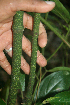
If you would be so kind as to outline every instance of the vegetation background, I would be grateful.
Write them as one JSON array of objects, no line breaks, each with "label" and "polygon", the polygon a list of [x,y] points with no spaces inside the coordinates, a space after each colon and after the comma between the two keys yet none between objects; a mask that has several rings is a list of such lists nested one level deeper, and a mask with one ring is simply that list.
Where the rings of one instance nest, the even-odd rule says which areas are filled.
[{"label": "vegetation background", "polygon": [[[52,97],[56,95],[56,93],[58,93],[65,90],[68,91],[65,94],[70,90],[70,74],[67,76],[65,75],[63,73],[63,71],[54,72],[55,71],[56,71],[58,70],[53,70],[54,69],[52,68],[59,67],[69,67],[66,70],[69,68],[70,68],[70,48],[65,44],[63,44],[61,48],[55,53],[54,53],[58,47],[59,47],[62,42],[62,41],[54,32],[50,30],[50,28],[44,24],[48,37],[48,42],[45,48],[43,49],[42,49],[39,47],[38,47],[41,52],[46,58],[48,61],[48,63],[46,67],[44,68],[42,68],[37,65],[37,69],[36,74],[37,72],[35,84],[35,86],[37,86],[37,82],[36,81],[38,81],[38,79],[41,79],[46,78],[46,80],[49,80],[50,76],[51,77],[53,81],[52,81],[46,85],[48,85],[48,87],[49,95],[48,92],[44,96],[44,98],[41,98],[41,96],[45,93],[41,94],[42,93],[38,94],[37,95],[37,90],[36,92],[37,96],[36,98],[36,95],[34,99],[39,98],[41,99],[38,99],[36,105],[40,105],[44,99],[45,100],[47,99],[46,98]],[[68,26],[69,22],[68,24],[61,18],[57,15],[56,15],[52,12],[48,13],[50,14],[41,14],[42,17],[46,20],[59,32],[63,35],[67,35],[66,34],[68,30]],[[5,100],[6,100],[9,88],[10,78],[10,77],[0,66],[0,98],[4,99]],[[62,87],[62,89],[56,88],[59,90],[57,91],[55,91],[56,89],[55,90],[56,87],[53,88],[55,89],[52,89],[49,87],[52,87],[53,82],[55,83],[52,73],[48,72],[48,70],[52,70],[55,74],[57,77],[56,79],[55,75],[54,77],[58,83],[57,79],[60,79],[58,80],[62,79],[62,82],[63,80],[62,86],[61,84],[60,82],[60,84],[61,86],[59,86],[60,87]],[[66,8],[70,14],[70,0],[59,0]],[[24,34],[31,42],[32,38],[32,34],[33,34],[31,30],[25,29]],[[21,105],[21,103],[25,100],[21,98],[24,97],[21,94],[20,90],[19,89],[17,100],[17,104],[15,105]],[[23,55],[25,59],[26,59],[29,64],[30,64],[30,59],[25,53],[24,51],[23,54]],[[11,65],[11,59],[4,50],[5,55],[6,53],[7,58]],[[70,43],[70,34],[69,32],[67,41]],[[49,102],[51,101],[47,100],[47,102],[46,101],[45,102],[44,100],[45,104],[50,105],[49,103],[46,103]],[[59,104],[59,102],[59,100],[58,103],[54,104],[56,103],[51,103],[51,105],[57,105]],[[40,74],[38,77],[38,70],[40,70],[39,74]],[[69,105],[70,105],[69,102],[68,104],[64,104],[64,105]],[[51,58],[51,56],[53,53],[54,55]],[[66,84],[63,87],[63,83]],[[41,87],[39,91],[41,92]],[[41,80],[38,82],[41,83]],[[49,99],[52,100],[53,100],[53,98]],[[28,13],[31,15],[34,15],[32,14]],[[27,78],[28,78],[27,74],[26,77]],[[46,82],[44,79],[44,83]],[[70,95],[66,94],[69,96],[70,98]],[[61,68],[60,68],[61,70],[63,69]],[[65,72],[65,73],[69,73],[67,72]],[[26,83],[28,81],[27,79]],[[50,88],[51,90],[51,91],[50,93]],[[63,104],[61,104],[59,105],[63,105]],[[51,0],[54,1],[56,0]],[[38,86],[39,88],[39,83]],[[64,75],[61,75],[61,74],[62,74]],[[59,77],[61,76],[61,78]],[[67,81],[67,85],[66,83]],[[43,78],[40,78],[41,77]],[[56,85],[57,86],[58,88],[58,86]]]}]

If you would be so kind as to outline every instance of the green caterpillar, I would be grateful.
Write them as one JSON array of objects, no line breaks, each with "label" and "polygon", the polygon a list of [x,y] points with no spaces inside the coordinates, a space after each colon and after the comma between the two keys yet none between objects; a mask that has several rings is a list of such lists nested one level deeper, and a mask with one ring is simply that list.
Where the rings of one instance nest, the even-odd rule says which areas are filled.
[{"label": "green caterpillar", "polygon": [[40,18],[40,13],[35,13],[34,18],[34,24],[33,31],[33,35],[32,39],[33,37],[32,42],[32,50],[31,59],[31,63],[30,72],[28,85],[26,97],[26,105],[31,105],[32,101],[32,96],[33,88],[35,77],[36,64],[37,56],[37,39],[39,34],[39,30]]},{"label": "green caterpillar", "polygon": [[[19,78],[21,63],[22,46],[22,42],[23,28],[24,30],[23,23],[23,11],[17,11],[14,17],[13,22],[13,28],[12,26],[13,34],[13,52],[12,65],[12,69],[11,82],[10,91],[7,105],[15,105],[17,94],[17,92],[19,88]],[[32,44],[32,48],[31,61],[30,73],[28,86],[28,90],[26,96],[26,105],[31,105],[32,101],[31,102],[32,98],[32,96],[31,98],[32,94],[33,88],[35,76],[36,65],[37,53],[37,40],[39,32],[40,15],[39,13],[35,13],[34,20],[33,36]]]},{"label": "green caterpillar", "polygon": [[13,29],[13,52],[12,63],[12,67],[11,82],[10,91],[7,105],[15,105],[17,94],[17,92],[19,88],[19,76],[21,64],[21,60],[22,48],[22,43],[23,29],[24,29],[23,24],[23,11],[17,11],[14,17],[13,22],[12,31]]}]

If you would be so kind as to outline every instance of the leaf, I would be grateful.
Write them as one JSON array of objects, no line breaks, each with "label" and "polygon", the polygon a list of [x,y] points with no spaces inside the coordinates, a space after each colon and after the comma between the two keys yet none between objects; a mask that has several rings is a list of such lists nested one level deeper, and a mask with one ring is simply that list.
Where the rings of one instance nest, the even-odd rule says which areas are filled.
[{"label": "leaf", "polygon": [[0,105],[6,105],[6,104],[1,98],[0,101]]},{"label": "leaf", "polygon": [[25,74],[23,73],[24,74],[20,73],[20,82],[22,91],[26,90],[25,89]]},{"label": "leaf", "polygon": [[[59,72],[55,72],[51,74],[44,78],[40,84],[39,91],[38,89],[38,94],[37,98],[40,99],[38,98],[44,97],[50,93],[60,92],[61,91],[69,89],[70,83],[70,71],[57,71]],[[34,99],[36,99],[36,92],[35,95]],[[37,91],[37,90],[36,89],[36,91]]]},{"label": "leaf", "polygon": [[52,105],[70,105],[70,91],[64,91],[66,92],[62,92],[57,94],[53,97],[51,97],[47,99],[44,101],[43,100],[43,104],[46,104],[47,102],[47,101]]},{"label": "leaf", "polygon": [[64,70],[67,71],[65,70],[70,71],[70,68],[68,67],[56,67],[47,71],[50,72],[61,71],[63,70],[64,72]]},{"label": "leaf", "polygon": [[59,0],[51,0],[55,2],[55,8],[51,11],[59,17],[65,20],[67,24],[69,22],[70,18],[69,12],[68,11]]},{"label": "leaf", "polygon": [[5,100],[6,103],[8,98],[9,92],[10,80],[9,78],[6,83],[5,84],[5,85],[2,89],[0,97]]}]

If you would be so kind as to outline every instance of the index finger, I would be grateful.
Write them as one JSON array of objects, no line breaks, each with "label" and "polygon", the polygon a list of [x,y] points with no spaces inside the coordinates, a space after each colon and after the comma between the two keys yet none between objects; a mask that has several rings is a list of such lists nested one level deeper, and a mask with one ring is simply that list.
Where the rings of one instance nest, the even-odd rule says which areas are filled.
[{"label": "index finger", "polygon": [[49,1],[35,0],[21,0],[21,3],[20,0],[17,1],[19,2],[16,2],[16,9],[15,7],[16,11],[17,11],[21,10],[30,12],[34,12],[45,13],[50,11],[54,8],[55,4],[53,1]]}]

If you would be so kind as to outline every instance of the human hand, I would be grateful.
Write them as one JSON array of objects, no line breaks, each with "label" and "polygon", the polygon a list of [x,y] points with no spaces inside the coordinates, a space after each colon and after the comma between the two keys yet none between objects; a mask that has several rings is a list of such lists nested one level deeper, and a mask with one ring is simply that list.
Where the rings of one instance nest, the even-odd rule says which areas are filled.
[{"label": "human hand", "polygon": [[[55,4],[54,2],[49,2],[49,1],[47,2],[52,4],[48,4],[43,1],[35,0],[20,0],[22,1],[18,0],[0,0],[0,43],[1,41],[0,46],[0,64],[3,69],[9,74],[11,74],[11,66],[6,57],[3,51],[4,49],[7,50],[11,48],[12,46],[12,33],[11,29],[13,20],[13,16],[15,15],[16,11],[23,10],[23,11],[34,12],[44,13],[48,12],[54,8]],[[47,42],[47,35],[44,27],[42,23],[40,23],[39,29],[39,33],[38,42],[39,46],[43,48],[44,47],[46,46]],[[23,21],[24,28],[27,28],[31,30],[33,29],[33,18],[25,13],[24,12]],[[24,37],[22,39],[22,48],[26,54],[27,53],[30,57],[31,55],[31,42],[23,35]],[[23,57],[21,57],[21,67],[23,71],[27,74],[29,74],[30,70],[30,66],[29,65]],[[37,55],[37,62],[40,66],[44,67],[42,66],[46,66],[47,62],[46,60],[40,52],[38,50]],[[10,55],[8,56],[12,57],[12,51],[11,51],[7,53]]]}]

